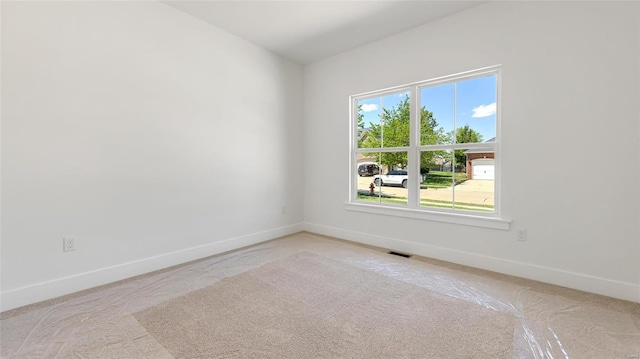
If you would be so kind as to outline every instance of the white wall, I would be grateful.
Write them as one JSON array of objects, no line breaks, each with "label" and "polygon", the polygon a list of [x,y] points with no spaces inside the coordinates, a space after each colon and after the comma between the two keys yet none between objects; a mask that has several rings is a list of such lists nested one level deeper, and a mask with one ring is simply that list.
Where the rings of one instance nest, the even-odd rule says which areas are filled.
[{"label": "white wall", "polygon": [[[405,250],[424,255],[640,302],[639,166],[640,60],[640,5],[636,2],[492,2],[310,65],[305,70],[305,229],[366,243]],[[502,101],[502,191],[504,216],[513,220],[510,232],[347,211],[342,206],[348,199],[348,99],[351,95],[488,66],[503,64]],[[524,227],[528,232],[528,241],[518,242],[513,228]]]},{"label": "white wall", "polygon": [[[158,2],[2,2],[2,202],[1,285],[3,310],[298,231],[302,220],[302,67]],[[77,237],[77,251],[62,253],[62,237]]]},{"label": "white wall", "polygon": [[[2,77],[0,303],[3,310],[297,231],[303,218],[309,230],[628,299],[640,301],[640,125],[640,24],[638,3],[490,3],[305,67],[305,88],[300,67],[167,6],[152,2],[70,2],[20,3],[0,2],[2,22],[1,73]],[[348,95],[487,66],[503,63],[503,211],[515,226],[528,229],[528,242],[516,242],[516,233],[344,211],[348,193]],[[77,251],[62,253],[62,236],[77,236]]]}]

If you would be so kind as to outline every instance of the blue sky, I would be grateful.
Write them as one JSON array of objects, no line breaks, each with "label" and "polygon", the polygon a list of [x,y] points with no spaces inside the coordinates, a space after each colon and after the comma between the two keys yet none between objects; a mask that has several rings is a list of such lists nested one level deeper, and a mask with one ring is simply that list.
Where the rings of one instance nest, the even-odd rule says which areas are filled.
[{"label": "blue sky", "polygon": [[[439,127],[443,128],[446,133],[453,129],[453,120],[455,112],[456,127],[462,127],[468,124],[473,129],[483,135],[484,142],[496,136],[495,124],[496,94],[496,75],[484,77],[461,81],[455,84],[455,109],[454,105],[454,84],[445,84],[421,89],[421,106],[432,112],[438,123]],[[359,101],[364,115],[365,127],[369,127],[371,123],[378,123],[381,108],[390,108],[397,105],[408,93],[404,92],[376,98]]]}]

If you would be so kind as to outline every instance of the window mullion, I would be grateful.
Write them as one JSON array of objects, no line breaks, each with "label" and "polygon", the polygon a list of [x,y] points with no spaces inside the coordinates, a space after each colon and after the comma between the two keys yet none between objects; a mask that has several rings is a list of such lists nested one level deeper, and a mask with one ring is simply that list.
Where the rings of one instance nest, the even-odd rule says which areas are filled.
[{"label": "window mullion", "polygon": [[420,102],[417,87],[413,86],[410,90],[410,97],[411,101],[410,112],[410,148],[408,152],[408,168],[407,168],[409,176],[407,192],[407,203],[409,207],[418,207],[419,203],[420,185],[420,157],[417,149],[420,144],[420,127],[419,123],[420,119]]},{"label": "window mullion", "polygon": [[[454,148],[452,151],[451,181],[452,195],[451,201],[452,199],[452,209],[456,210],[455,209],[456,197],[455,181],[456,169],[457,162],[456,164],[456,152]],[[453,129],[452,142],[455,146],[457,143],[457,129],[456,116],[457,108],[456,103],[457,97],[456,93],[457,89],[457,83],[453,83]]]},{"label": "window mullion", "polygon": [[381,148],[375,147],[377,148],[364,148],[356,149],[355,151],[356,153],[377,152],[382,152],[380,153],[389,152],[396,152],[409,151],[411,147],[393,147]]},{"label": "window mullion", "polygon": [[357,183],[357,174],[353,172],[355,167],[357,170],[357,158],[356,151],[359,145],[358,126],[358,108],[357,99],[353,98],[350,104],[351,119],[350,124],[351,135],[350,140],[350,147],[351,151],[349,165],[350,198],[352,202],[353,201],[357,200],[358,196]]},{"label": "window mullion", "polygon": [[496,148],[494,141],[489,143],[469,143],[449,144],[429,145],[419,146],[417,150],[421,151],[445,150],[452,149],[485,149],[492,150]]}]

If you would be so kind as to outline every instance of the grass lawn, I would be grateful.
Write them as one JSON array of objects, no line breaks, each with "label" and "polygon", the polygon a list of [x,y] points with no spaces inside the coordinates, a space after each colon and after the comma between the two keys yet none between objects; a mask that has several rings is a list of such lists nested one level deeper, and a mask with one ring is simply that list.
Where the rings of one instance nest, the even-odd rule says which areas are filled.
[{"label": "grass lawn", "polygon": [[[489,212],[489,213],[494,211],[494,206],[492,205],[481,204],[462,202],[455,202],[455,208],[458,209],[474,211],[481,212]],[[435,200],[427,199],[422,199],[420,202],[421,206],[427,207],[444,208],[452,208],[452,202],[450,201]]]},{"label": "grass lawn", "polygon": [[[379,198],[377,194],[373,196],[367,192],[359,191],[358,196],[358,200],[396,204],[407,205],[407,199],[403,197],[399,197],[387,195],[383,195]],[[494,206],[492,205],[481,204],[461,202],[455,202],[455,208],[461,210],[466,210],[480,212],[494,212]],[[452,202],[440,200],[422,199],[419,204],[424,207],[445,208],[452,208]]]},{"label": "grass lawn", "polygon": [[[453,173],[450,171],[431,171],[425,176],[425,180],[421,184],[421,188],[444,188],[451,187],[452,183],[452,177]],[[455,180],[458,181],[466,179],[466,173],[462,172],[463,173],[457,172],[459,173],[455,173]]]},{"label": "grass lawn", "polygon": [[377,202],[387,203],[398,204],[406,205],[407,203],[407,199],[405,198],[400,197],[386,196],[384,195],[379,198],[376,194],[376,196],[364,195],[358,195],[358,200],[362,200],[366,201]]}]

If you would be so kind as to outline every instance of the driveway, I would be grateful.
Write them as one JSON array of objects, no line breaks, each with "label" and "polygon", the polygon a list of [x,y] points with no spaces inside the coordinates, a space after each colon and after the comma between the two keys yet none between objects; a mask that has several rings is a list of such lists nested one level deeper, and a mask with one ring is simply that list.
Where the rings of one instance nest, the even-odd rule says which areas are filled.
[{"label": "driveway", "polygon": [[494,180],[468,180],[457,185],[452,190],[452,187],[436,189],[421,189],[421,200],[429,199],[450,201],[455,193],[455,201],[467,203],[487,205],[494,205]]},{"label": "driveway", "polygon": [[[455,202],[459,202],[488,205],[494,205],[494,180],[468,180],[455,186]],[[420,200],[431,200],[450,201],[453,197],[453,187],[446,188],[435,188],[421,189]],[[376,193],[381,190],[384,194],[407,198],[407,189],[400,187],[383,186],[382,188],[375,187]],[[369,190],[369,186],[373,181],[373,177],[362,177],[358,176],[358,189],[363,190]]]},{"label": "driveway", "polygon": [[456,188],[457,191],[466,191],[483,192],[487,192],[494,193],[494,180],[466,180],[466,181],[457,185]]}]

